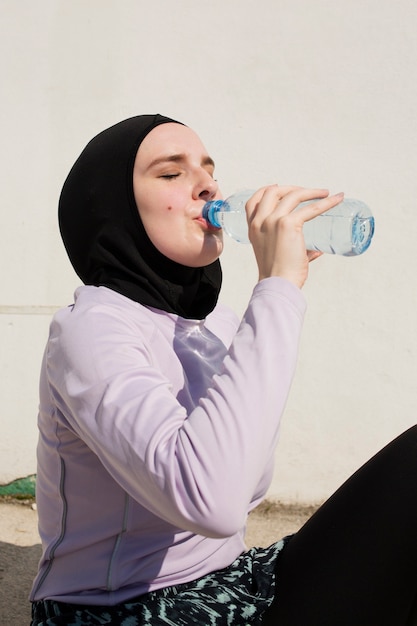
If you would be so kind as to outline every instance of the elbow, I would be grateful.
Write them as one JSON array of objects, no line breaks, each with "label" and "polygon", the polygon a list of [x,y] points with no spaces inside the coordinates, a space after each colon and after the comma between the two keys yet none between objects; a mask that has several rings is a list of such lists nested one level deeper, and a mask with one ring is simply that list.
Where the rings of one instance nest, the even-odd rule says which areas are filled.
[{"label": "elbow", "polygon": [[227,506],[224,502],[214,507],[207,507],[204,511],[194,512],[192,519],[188,518],[187,529],[195,533],[209,538],[222,539],[233,536],[240,532],[245,528],[247,519],[247,510],[242,510],[237,506]]}]

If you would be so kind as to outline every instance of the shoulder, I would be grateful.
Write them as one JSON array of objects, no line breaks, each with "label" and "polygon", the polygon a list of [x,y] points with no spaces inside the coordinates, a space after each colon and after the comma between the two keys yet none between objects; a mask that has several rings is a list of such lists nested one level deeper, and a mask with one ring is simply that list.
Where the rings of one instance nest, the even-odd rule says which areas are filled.
[{"label": "shoulder", "polygon": [[79,368],[94,371],[111,371],[117,364],[124,363],[127,368],[138,361],[149,362],[154,338],[158,331],[155,320],[150,311],[143,306],[105,287],[84,286],[76,290],[74,303],[56,313],[51,323],[48,347],[49,363],[62,362],[62,366],[70,369]]},{"label": "shoulder", "polygon": [[98,331],[103,330],[107,327],[123,327],[127,329],[130,327],[136,331],[138,327],[149,326],[153,324],[152,318],[148,311],[145,307],[114,291],[105,287],[83,286],[76,290],[73,304],[59,311],[54,317],[52,324],[57,324],[63,332],[68,328],[71,332],[78,331],[86,334],[91,331],[95,335]]}]

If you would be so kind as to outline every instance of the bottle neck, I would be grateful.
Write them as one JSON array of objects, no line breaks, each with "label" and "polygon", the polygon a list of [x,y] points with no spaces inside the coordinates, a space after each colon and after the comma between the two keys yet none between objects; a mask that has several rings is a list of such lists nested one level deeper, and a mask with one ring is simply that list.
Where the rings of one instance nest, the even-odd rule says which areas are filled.
[{"label": "bottle neck", "polygon": [[202,213],[203,218],[207,220],[211,225],[216,227],[221,228],[221,223],[218,221],[217,216],[218,213],[223,210],[225,204],[225,200],[216,200],[212,201],[207,201],[203,208]]}]

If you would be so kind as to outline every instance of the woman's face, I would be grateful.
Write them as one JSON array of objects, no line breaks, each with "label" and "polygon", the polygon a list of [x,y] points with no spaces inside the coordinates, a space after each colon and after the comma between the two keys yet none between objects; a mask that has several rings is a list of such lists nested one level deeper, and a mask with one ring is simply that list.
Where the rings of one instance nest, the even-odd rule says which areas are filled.
[{"label": "woman's face", "polygon": [[214,164],[199,138],[190,128],[174,123],[165,123],[154,128],[145,138],[139,148],[134,165],[133,178],[134,195],[140,216],[147,234],[153,244],[163,255],[180,264],[190,267],[203,267],[215,261],[223,250],[223,236],[221,230],[213,228],[202,217],[202,209],[206,201],[221,198],[217,183],[213,178]]}]

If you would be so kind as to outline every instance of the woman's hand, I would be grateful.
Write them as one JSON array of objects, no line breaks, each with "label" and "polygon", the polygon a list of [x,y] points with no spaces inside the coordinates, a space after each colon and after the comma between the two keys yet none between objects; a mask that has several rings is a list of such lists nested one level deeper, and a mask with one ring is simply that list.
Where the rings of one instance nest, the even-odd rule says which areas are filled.
[{"label": "woman's hand", "polygon": [[[258,190],[249,200],[246,205],[246,209],[249,231],[249,237],[254,250],[259,272],[259,280],[273,276],[279,276],[292,282],[301,289],[307,278],[309,262],[323,253],[306,250],[303,234],[303,223],[334,207],[343,200],[344,193],[330,196],[328,190],[273,185]],[[302,201],[319,200],[293,211]]]}]

